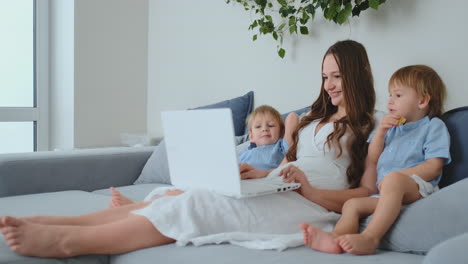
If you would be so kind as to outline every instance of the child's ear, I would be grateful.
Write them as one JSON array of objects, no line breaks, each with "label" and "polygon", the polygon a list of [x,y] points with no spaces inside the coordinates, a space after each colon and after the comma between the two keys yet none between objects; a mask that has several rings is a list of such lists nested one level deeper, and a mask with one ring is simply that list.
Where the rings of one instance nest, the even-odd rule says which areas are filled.
[{"label": "child's ear", "polygon": [[249,135],[249,139],[251,143],[255,143],[252,137],[252,133],[249,129],[248,137]]},{"label": "child's ear", "polygon": [[420,96],[419,104],[419,108],[422,109],[423,109],[427,107],[428,107],[429,103],[431,98],[430,95],[426,94],[427,95]]}]

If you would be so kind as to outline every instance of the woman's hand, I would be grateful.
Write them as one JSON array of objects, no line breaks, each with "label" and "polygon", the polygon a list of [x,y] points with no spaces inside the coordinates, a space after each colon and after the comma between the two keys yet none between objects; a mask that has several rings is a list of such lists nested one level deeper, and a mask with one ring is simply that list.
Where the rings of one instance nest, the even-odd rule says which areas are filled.
[{"label": "woman's hand", "polygon": [[297,167],[293,165],[289,165],[281,170],[279,174],[279,176],[283,176],[283,180],[285,183],[289,183],[296,182],[301,184],[300,188],[296,190],[298,193],[310,200],[311,200],[308,196],[313,192],[312,190],[314,189],[310,184],[305,174],[302,170]]},{"label": "woman's hand", "polygon": [[283,181],[286,183],[290,183],[294,182],[301,183],[301,186],[305,186],[310,185],[307,178],[302,170],[301,170],[297,167],[293,165],[289,165],[281,170],[279,174],[279,176],[283,176]]},{"label": "woman's hand", "polygon": [[254,179],[263,178],[267,176],[269,172],[257,169],[254,167],[246,163],[241,163],[239,166],[240,173],[241,177],[241,179]]}]

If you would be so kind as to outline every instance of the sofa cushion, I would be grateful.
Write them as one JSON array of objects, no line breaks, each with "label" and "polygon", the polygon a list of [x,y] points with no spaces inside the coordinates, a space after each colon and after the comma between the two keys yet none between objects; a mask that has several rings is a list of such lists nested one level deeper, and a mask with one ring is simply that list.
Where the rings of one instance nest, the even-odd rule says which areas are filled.
[{"label": "sofa cushion", "polygon": [[468,107],[461,107],[449,111],[444,114],[442,119],[444,120],[450,134],[451,140],[450,152],[452,157],[452,162],[444,168],[442,178],[439,185],[442,188],[456,182],[468,177],[468,138],[465,133],[468,131]]},{"label": "sofa cushion", "polygon": [[468,242],[468,232],[449,239],[437,245],[429,251],[424,259],[423,264],[437,264],[441,263],[460,264],[467,263],[468,257],[467,259],[466,253]]},{"label": "sofa cushion", "polygon": [[121,255],[111,256],[111,264],[117,264],[140,263],[155,263],[155,259],[159,263],[183,264],[190,263],[196,263],[251,264],[315,263],[340,264],[344,263],[349,264],[388,264],[399,263],[412,264],[421,263],[423,257],[418,255],[384,251],[378,251],[376,255],[364,256],[356,256],[348,254],[340,254],[336,255],[319,252],[309,249],[304,246],[290,249],[281,252],[268,250],[253,250],[231,245],[206,245],[198,247],[192,246],[178,246],[173,244],[140,250]]},{"label": "sofa cushion", "polygon": [[[119,187],[115,187],[116,191],[117,190],[123,195],[133,201],[143,201],[144,198],[154,189],[160,187],[164,187],[169,186],[171,185],[163,184],[140,184],[136,185],[127,186]],[[110,192],[109,188],[105,189],[103,189],[94,191],[93,193],[103,195],[109,196],[113,195]]]},{"label": "sofa cushion", "polygon": [[[380,248],[400,252],[408,252],[420,254],[425,254],[433,247],[439,243],[459,234],[468,232],[467,212],[462,208],[468,208],[468,179],[465,179],[444,188],[426,198],[417,201],[403,208],[399,217],[381,241]],[[363,224],[363,229],[370,220],[369,216]]]},{"label": "sofa cushion", "polygon": [[[8,215],[18,217],[37,215],[44,215],[67,216],[78,215],[100,210],[107,208],[109,199],[107,196],[97,195],[82,191],[64,191],[62,192],[47,193],[6,197],[0,199],[0,216]],[[108,255],[103,255],[83,256],[64,259],[54,259],[34,258],[21,256],[11,251],[6,244],[3,236],[0,236],[0,263],[20,263],[25,264],[60,263],[78,263],[89,264],[108,263]]]}]

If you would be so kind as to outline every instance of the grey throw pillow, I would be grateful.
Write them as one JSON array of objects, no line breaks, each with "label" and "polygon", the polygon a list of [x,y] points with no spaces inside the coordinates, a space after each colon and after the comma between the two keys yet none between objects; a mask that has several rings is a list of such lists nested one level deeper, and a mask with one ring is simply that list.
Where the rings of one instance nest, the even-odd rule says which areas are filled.
[{"label": "grey throw pillow", "polygon": [[148,160],[145,165],[139,177],[134,183],[135,184],[160,183],[165,184],[171,184],[168,164],[166,148],[164,139],[162,140],[158,146],[157,146]]},{"label": "grey throw pillow", "polygon": [[[160,144],[156,148],[146,163],[139,177],[134,183],[135,184],[158,183],[171,184],[166,149],[165,142],[163,139]],[[249,115],[253,108],[253,99],[254,93],[251,91],[242,96],[210,105],[199,107],[194,109],[228,108],[231,109],[233,116],[233,120],[236,136],[244,135],[245,125],[245,118]],[[239,141],[241,141],[243,137],[239,137]]]},{"label": "grey throw pillow", "polygon": [[[468,179],[464,179],[442,189],[426,198],[417,201],[402,209],[400,216],[387,233],[382,240],[379,248],[393,251],[404,252],[409,252],[419,254],[425,254],[434,246],[450,238],[460,234],[468,232],[468,211],[463,209],[468,208]],[[368,217],[362,227],[363,229],[371,218],[372,217]]]}]

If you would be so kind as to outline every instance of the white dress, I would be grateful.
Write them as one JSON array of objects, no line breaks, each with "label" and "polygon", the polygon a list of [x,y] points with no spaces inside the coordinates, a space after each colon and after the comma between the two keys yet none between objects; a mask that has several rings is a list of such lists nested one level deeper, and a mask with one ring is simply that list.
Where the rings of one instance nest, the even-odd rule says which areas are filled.
[{"label": "white dress", "polygon": [[[241,199],[233,198],[202,190],[188,190],[179,196],[166,196],[154,200],[146,207],[132,212],[144,216],[165,236],[175,239],[178,245],[186,245],[190,243],[197,245],[217,243],[230,243],[256,249],[274,249],[281,250],[303,244],[301,230],[299,224],[303,222],[310,223],[330,232],[340,216],[312,202],[295,192],[288,192]],[[348,154],[343,147],[343,153],[338,159],[333,148],[331,150],[324,144],[328,135],[333,131],[333,123],[326,124],[314,135],[318,121],[314,121],[300,132],[297,156],[298,160],[289,164],[294,164],[304,171],[310,183],[319,189],[347,189],[346,170],[350,160]],[[279,171],[287,164],[269,173],[269,177],[277,177]],[[149,197],[161,191],[157,190],[147,196]]]}]

